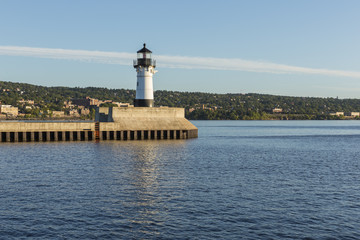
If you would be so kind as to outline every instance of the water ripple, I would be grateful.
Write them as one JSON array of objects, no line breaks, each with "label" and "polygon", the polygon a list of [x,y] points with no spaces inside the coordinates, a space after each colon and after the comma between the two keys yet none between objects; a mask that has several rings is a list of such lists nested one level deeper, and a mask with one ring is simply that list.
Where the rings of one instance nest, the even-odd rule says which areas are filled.
[{"label": "water ripple", "polygon": [[0,148],[2,155],[0,159],[0,238],[9,239],[176,239],[360,239],[360,165],[358,158],[360,151],[358,147],[360,123],[345,121],[335,123],[314,121],[296,122],[206,122],[194,122],[199,128],[200,138],[189,141],[143,141],[84,143],[55,143],[1,144]]}]

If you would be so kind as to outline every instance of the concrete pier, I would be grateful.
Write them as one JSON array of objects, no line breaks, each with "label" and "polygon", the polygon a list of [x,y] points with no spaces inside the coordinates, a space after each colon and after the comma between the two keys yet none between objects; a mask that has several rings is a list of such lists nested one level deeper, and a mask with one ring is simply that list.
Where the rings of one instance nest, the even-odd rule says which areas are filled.
[{"label": "concrete pier", "polygon": [[171,140],[197,138],[198,134],[198,129],[192,124],[184,118],[184,109],[180,108],[98,108],[96,112],[96,122],[14,122],[6,121],[0,122],[0,142],[34,142],[69,141],[90,141],[101,140],[99,141],[112,140],[124,141],[129,140],[154,140],[169,139]]}]

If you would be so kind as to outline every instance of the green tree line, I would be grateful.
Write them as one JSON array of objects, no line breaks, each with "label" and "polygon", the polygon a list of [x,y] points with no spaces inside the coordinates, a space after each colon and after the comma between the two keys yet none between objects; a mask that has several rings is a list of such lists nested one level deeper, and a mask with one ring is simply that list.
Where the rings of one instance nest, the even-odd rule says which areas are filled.
[{"label": "green tree line", "polygon": [[[186,109],[186,117],[190,119],[222,119],[242,120],[265,119],[341,119],[342,117],[334,116],[330,116],[329,113],[334,112],[360,112],[360,99],[317,98],[313,97],[293,97],[251,93],[245,94],[221,94],[197,92],[184,92],[159,90],[154,92],[154,102],[155,106],[181,107]],[[101,100],[109,100],[132,103],[135,97],[135,90],[125,89],[115,89],[91,87],[82,88],[78,87],[49,87],[20,83],[0,81],[0,101],[4,104],[18,106],[22,111],[25,106],[19,104],[18,101],[22,99],[27,100],[34,100],[36,105],[40,108],[31,111],[49,110],[52,111],[58,111],[63,110],[64,101],[89,97]],[[282,114],[272,114],[273,108],[282,108]]]}]

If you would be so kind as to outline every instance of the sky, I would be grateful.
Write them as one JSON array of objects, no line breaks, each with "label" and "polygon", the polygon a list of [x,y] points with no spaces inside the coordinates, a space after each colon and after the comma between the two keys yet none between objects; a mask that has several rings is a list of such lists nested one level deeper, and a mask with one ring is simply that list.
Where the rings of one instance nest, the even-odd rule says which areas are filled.
[{"label": "sky", "polygon": [[271,0],[181,0],[124,1],[114,0],[64,0],[60,1],[38,0],[0,0],[0,81],[20,82],[44,86],[97,87],[136,89],[136,75],[132,60],[136,58],[136,52],[146,43],[157,62],[157,72],[154,76],[154,90],[221,93],[259,93],[292,96],[321,97],[360,98],[360,0]]}]

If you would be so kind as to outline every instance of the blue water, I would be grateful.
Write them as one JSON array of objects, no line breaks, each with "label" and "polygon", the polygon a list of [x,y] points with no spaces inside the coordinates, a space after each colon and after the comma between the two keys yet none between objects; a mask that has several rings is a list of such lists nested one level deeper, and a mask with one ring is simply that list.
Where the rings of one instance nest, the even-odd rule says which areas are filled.
[{"label": "blue water", "polygon": [[360,239],[360,121],[193,121],[199,129],[199,138],[191,140],[135,141],[125,141],[58,143],[0,143],[0,239]]}]

